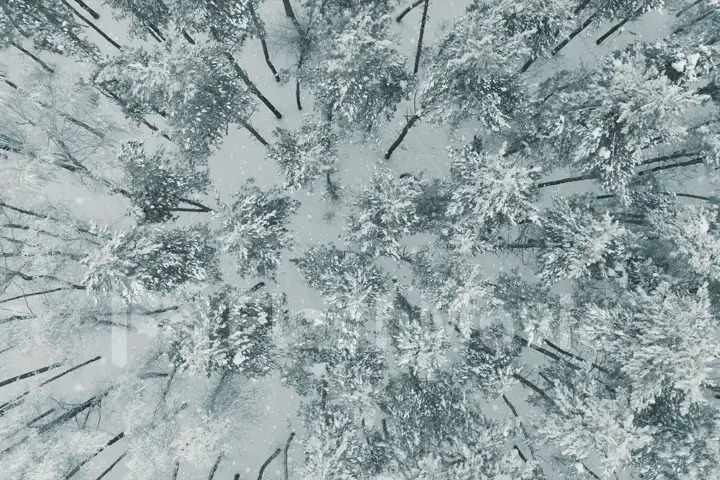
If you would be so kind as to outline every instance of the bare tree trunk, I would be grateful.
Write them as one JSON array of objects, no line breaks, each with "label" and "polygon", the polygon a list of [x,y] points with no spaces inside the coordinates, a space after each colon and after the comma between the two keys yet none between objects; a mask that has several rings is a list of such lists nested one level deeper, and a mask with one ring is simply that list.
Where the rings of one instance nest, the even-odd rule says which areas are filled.
[{"label": "bare tree trunk", "polygon": [[156,36],[159,41],[165,41],[165,39],[161,32],[157,26],[151,22],[148,21],[147,23],[149,31]]},{"label": "bare tree trunk", "polygon": [[19,44],[13,41],[9,41],[10,45],[17,49],[24,54],[39,64],[42,68],[51,73],[54,73],[54,70],[38,57],[31,52],[26,49]]},{"label": "bare tree trunk", "polygon": [[6,299],[0,300],[0,304],[5,303],[16,300],[25,298],[29,298],[35,296],[47,294],[65,290],[70,290],[70,287],[60,287],[56,288],[47,290],[20,295]]},{"label": "bare tree trunk", "polygon": [[44,433],[48,431],[52,428],[58,425],[74,418],[81,412],[99,404],[103,398],[108,394],[107,390],[105,393],[99,394],[80,404],[74,407],[58,417],[38,428],[38,433]]},{"label": "bare tree trunk", "polygon": [[415,58],[414,69],[413,74],[417,75],[419,68],[421,54],[424,34],[425,26],[426,26],[428,9],[429,4],[429,0],[424,0],[423,11],[418,42],[416,54]]},{"label": "bare tree trunk", "polygon": [[714,9],[710,9],[703,14],[693,20],[689,24],[682,25],[674,30],[670,35],[676,35],[686,30],[690,26],[705,19],[706,18],[714,14],[717,11]]},{"label": "bare tree trunk", "polygon": [[221,461],[223,457],[223,453],[220,453],[215,461],[209,474],[208,480],[213,480],[216,472],[219,467]]},{"label": "bare tree trunk", "polygon": [[516,451],[523,462],[527,462],[527,458],[525,456],[522,452],[517,445],[513,445],[513,449],[516,450]]},{"label": "bare tree trunk", "polygon": [[[43,214],[38,213],[33,211],[14,206],[6,203],[0,200],[0,207],[4,207],[22,214],[38,218],[47,220],[51,220],[61,225],[65,225],[66,222],[56,218]],[[87,229],[79,228],[74,229],[81,233],[89,234],[94,236],[98,236]]]},{"label": "bare tree trunk", "polygon": [[396,17],[396,21],[399,23],[401,22],[403,18],[415,8],[421,5],[426,0],[416,0],[415,2],[406,8]]},{"label": "bare tree trunk", "polygon": [[[97,361],[101,359],[101,356],[97,356],[93,358],[70,368],[55,376],[40,383],[37,387],[42,387],[72,372]],[[28,391],[0,405],[0,416],[3,416],[6,411],[18,405],[22,402],[23,397],[27,396],[30,392]]]},{"label": "bare tree trunk", "polygon": [[518,373],[514,373],[512,376],[516,379],[523,385],[529,388],[549,402],[554,403],[553,401],[545,391]]},{"label": "bare tree trunk", "polygon": [[417,114],[413,114],[408,120],[398,137],[393,143],[384,156],[385,160],[389,160],[394,151],[398,148],[410,130],[421,117]]},{"label": "bare tree trunk", "polygon": [[551,56],[555,56],[573,39],[581,33],[588,27],[590,26],[595,19],[598,13],[592,13],[581,25],[568,35],[569,36],[553,49]]},{"label": "bare tree trunk", "polygon": [[225,56],[232,64],[237,74],[247,86],[265,105],[275,116],[278,119],[282,119],[282,115],[275,107],[260,91],[244,70],[239,66],[233,57],[229,52],[225,52]]},{"label": "bare tree trunk", "polygon": [[298,71],[296,75],[296,86],[295,91],[296,103],[299,111],[302,111],[301,96],[300,85],[300,81],[299,77],[300,71],[304,62],[304,52],[301,52],[298,61]]},{"label": "bare tree trunk", "polygon": [[[560,357],[553,353],[543,348],[533,344],[530,344],[527,340],[523,338],[518,335],[514,335],[514,338],[520,342],[523,346],[531,348],[549,357],[558,362],[563,361]],[[573,368],[579,369],[578,365],[570,364]]]},{"label": "bare tree trunk", "polygon": [[696,158],[689,161],[660,166],[649,169],[643,170],[637,173],[638,177],[646,174],[664,170],[681,167],[687,166],[691,166],[700,164],[704,163],[704,158]]},{"label": "bare tree trunk", "polygon": [[177,199],[183,203],[187,203],[196,207],[201,211],[206,213],[213,212],[213,209],[210,208],[206,206],[199,202],[194,201],[190,199],[180,198]]},{"label": "bare tree trunk", "polygon": [[260,142],[263,146],[267,147],[270,145],[268,141],[247,121],[241,121],[240,124]]},{"label": "bare tree trunk", "polygon": [[112,45],[119,50],[123,50],[121,46],[98,27],[93,23],[87,19],[82,15],[70,4],[65,0],[61,0],[64,5],[69,9],[78,17],[83,20],[83,21],[100,35],[107,41]]},{"label": "bare tree trunk", "polygon": [[[113,93],[105,89],[94,83],[93,82],[93,86],[104,95],[109,98],[114,100],[119,105],[124,109],[126,106],[126,102]],[[147,127],[154,132],[159,132],[158,127],[152,124],[143,118],[130,117],[134,120],[138,121]],[[163,132],[161,132],[160,135],[170,141],[173,139]]]},{"label": "bare tree trunk", "polygon": [[295,27],[300,35],[304,37],[304,33],[291,5],[290,0],[282,0],[286,16],[291,19],[292,22]]},{"label": "bare tree trunk", "polygon": [[265,470],[270,463],[280,454],[282,450],[279,447],[262,465],[259,471],[258,478],[257,480],[262,480],[263,475]]},{"label": "bare tree trunk", "polygon": [[148,28],[147,29],[151,37],[159,43],[162,43],[164,39],[158,36],[154,30],[148,26]]},{"label": "bare tree trunk", "polygon": [[100,15],[96,12],[82,0],[75,0],[75,2],[96,20],[100,19]]},{"label": "bare tree trunk", "polygon": [[688,11],[701,3],[705,1],[706,0],[695,0],[694,2],[687,6],[683,8],[676,14],[676,18],[680,17]]},{"label": "bare tree trunk", "polygon": [[193,45],[197,44],[196,43],[192,37],[183,29],[181,32],[183,36],[187,42]]},{"label": "bare tree trunk", "polygon": [[60,362],[55,363],[32,371],[26,372],[22,374],[14,376],[0,382],[0,388],[5,386],[21,380],[35,376],[59,367],[64,363]]},{"label": "bare tree trunk", "polygon": [[112,464],[97,477],[96,480],[101,480],[127,455],[127,452],[124,452],[121,456],[116,459]]},{"label": "bare tree trunk", "polygon": [[82,461],[75,467],[68,472],[63,478],[63,480],[68,480],[72,477],[86,464],[98,455],[107,448],[111,446],[116,443],[124,437],[124,432],[122,432],[117,435],[108,441],[104,446],[99,448],[88,457]]},{"label": "bare tree trunk", "polygon": [[625,25],[631,18],[625,18],[612,27],[604,34],[596,40],[596,45],[600,45],[608,38],[614,33]]},{"label": "bare tree trunk", "polygon": [[289,449],[292,441],[295,435],[295,432],[292,432],[289,437],[286,443],[283,454],[284,480],[289,480],[288,454]]},{"label": "bare tree trunk", "polygon": [[536,185],[537,188],[544,188],[578,181],[591,180],[597,176],[591,174],[587,174],[573,177],[567,177],[562,179],[551,181],[541,182]]},{"label": "bare tree trunk", "polygon": [[280,77],[270,58],[269,52],[266,40],[266,33],[258,17],[252,2],[251,1],[248,5],[250,15],[262,47],[264,57],[266,63],[273,74],[274,77],[277,82],[281,81]]}]

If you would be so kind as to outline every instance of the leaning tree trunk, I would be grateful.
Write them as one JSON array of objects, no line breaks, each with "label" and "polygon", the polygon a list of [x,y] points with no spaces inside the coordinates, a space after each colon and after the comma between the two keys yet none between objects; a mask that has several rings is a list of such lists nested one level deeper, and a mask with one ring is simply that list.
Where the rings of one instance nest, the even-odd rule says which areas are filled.
[{"label": "leaning tree trunk", "polygon": [[[95,362],[101,359],[101,356],[97,356],[93,358],[70,368],[55,376],[40,383],[37,387],[42,387],[70,373]],[[9,410],[20,404],[23,398],[31,392],[27,391],[0,405],[0,416],[2,416]]]},{"label": "leaning tree trunk", "polygon": [[119,457],[105,470],[95,479],[98,480],[102,480],[105,476],[109,474],[116,465],[119,464],[122,459],[126,456],[128,452],[125,452]]},{"label": "leaning tree trunk", "polygon": [[75,0],[75,2],[96,20],[100,19],[100,15],[89,6],[82,0]]},{"label": "leaning tree trunk", "polygon": [[384,156],[385,160],[389,160],[394,151],[398,148],[410,130],[421,117],[417,114],[413,114],[408,120],[398,137],[393,143],[389,149]]},{"label": "leaning tree trunk", "polygon": [[427,16],[429,3],[429,0],[424,0],[423,11],[418,42],[416,54],[415,58],[414,69],[413,73],[416,75],[418,73],[423,42],[424,32],[427,20]]},{"label": "leaning tree trunk", "polygon": [[125,436],[124,432],[121,432],[108,441],[105,445],[97,449],[89,456],[83,460],[76,466],[67,473],[63,478],[63,480],[68,480],[72,477],[86,464],[106,449],[116,443],[120,440]]},{"label": "leaning tree trunk", "polygon": [[216,472],[219,467],[221,461],[223,457],[223,453],[220,453],[217,458],[213,465],[209,474],[208,480],[213,480]]},{"label": "leaning tree trunk", "polygon": [[304,36],[304,33],[291,5],[290,0],[282,0],[286,16],[289,18],[301,36]]},{"label": "leaning tree trunk", "polygon": [[230,53],[226,53],[226,57],[231,60],[236,72],[246,85],[274,115],[278,119],[282,119],[282,115],[274,105],[265,97],[243,69],[239,66]]},{"label": "leaning tree trunk", "polygon": [[403,18],[415,8],[421,5],[426,0],[416,0],[415,2],[406,8],[396,17],[396,20],[399,24],[403,19]]},{"label": "leaning tree trunk", "polygon": [[264,57],[267,65],[271,71],[276,81],[280,83],[281,79],[275,67],[270,58],[269,52],[266,39],[266,33],[258,17],[252,2],[249,2],[248,7],[250,16],[253,23],[262,47]]},{"label": "leaning tree trunk", "polygon": [[694,2],[678,11],[676,14],[676,18],[678,18],[685,14],[688,11],[701,3],[705,1],[706,0],[695,0]]},{"label": "leaning tree trunk", "polygon": [[573,39],[581,33],[590,26],[597,16],[597,13],[592,13],[581,25],[568,35],[569,36],[553,49],[551,56],[555,56]]},{"label": "leaning tree trunk", "polygon": [[9,44],[39,64],[42,68],[51,73],[54,73],[54,70],[38,57],[31,52],[26,49],[19,44],[13,41],[10,41]]},{"label": "leaning tree trunk", "polygon": [[611,28],[603,35],[598,39],[596,41],[596,45],[601,45],[604,41],[621,28],[634,17],[640,16],[643,12],[643,9],[641,8],[635,11],[633,17],[628,17],[624,19],[615,25]]},{"label": "leaning tree trunk", "polygon": [[292,432],[289,437],[284,448],[283,454],[283,458],[284,474],[283,480],[289,480],[288,454],[289,449],[291,443],[295,436],[295,432]]},{"label": "leaning tree trunk", "polygon": [[269,142],[248,122],[250,121],[242,121],[241,119],[240,123],[246,130],[264,146],[267,147],[269,146]]},{"label": "leaning tree trunk", "polygon": [[65,0],[61,0],[64,5],[74,13],[77,17],[81,19],[89,26],[94,30],[113,46],[119,50],[122,50],[122,47],[92,22],[87,19],[82,15],[71,5]]},{"label": "leaning tree trunk", "polygon": [[12,383],[41,374],[53,369],[60,367],[64,363],[60,362],[56,362],[56,363],[31,371],[0,381],[0,387],[3,387]]},{"label": "leaning tree trunk", "polygon": [[299,111],[302,111],[301,94],[300,79],[299,75],[304,61],[304,52],[301,52],[298,62],[298,71],[296,75],[295,96],[296,100],[296,104]]},{"label": "leaning tree trunk", "polygon": [[279,456],[282,450],[279,448],[275,450],[275,451],[262,465],[259,471],[258,478],[258,480],[262,480],[263,475],[265,470],[272,461],[278,456]]}]

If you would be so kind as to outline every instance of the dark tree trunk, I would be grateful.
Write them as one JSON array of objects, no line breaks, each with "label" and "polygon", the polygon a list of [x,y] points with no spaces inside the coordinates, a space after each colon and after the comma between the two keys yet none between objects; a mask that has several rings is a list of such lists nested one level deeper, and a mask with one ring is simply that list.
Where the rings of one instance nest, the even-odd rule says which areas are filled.
[{"label": "dark tree trunk", "polygon": [[[105,96],[113,100],[125,110],[127,103],[115,94],[100,86],[96,84],[93,84],[95,88],[99,91]],[[158,127],[153,124],[149,123],[146,119],[142,118],[131,117],[135,120],[138,121],[147,127],[153,132],[157,133],[159,131]],[[160,135],[170,141],[173,141],[168,135],[163,132],[160,132]]]},{"label": "dark tree trunk", "polygon": [[105,470],[95,479],[97,480],[101,480],[124,458],[127,454],[127,452],[125,452],[119,457]]},{"label": "dark tree trunk", "polygon": [[573,15],[577,15],[580,13],[589,5],[591,0],[583,0],[573,11]]},{"label": "dark tree trunk", "polygon": [[252,2],[251,1],[248,5],[250,16],[261,44],[265,61],[277,82],[282,81],[275,67],[270,58],[269,52],[266,39],[266,33],[258,17]]},{"label": "dark tree trunk", "polygon": [[16,300],[41,295],[58,292],[59,291],[68,290],[72,289],[69,287],[60,287],[56,288],[47,290],[20,295],[6,299],[0,300],[0,304],[5,303]]},{"label": "dark tree trunk", "polygon": [[549,402],[554,403],[552,399],[549,397],[545,391],[518,373],[514,373],[512,376],[516,379],[523,385],[529,388]]},{"label": "dark tree trunk", "polygon": [[241,125],[259,141],[263,146],[268,147],[269,143],[249,122],[245,121],[241,121]]},{"label": "dark tree trunk", "polygon": [[292,432],[289,437],[284,448],[283,454],[283,458],[284,474],[283,480],[289,480],[288,454],[289,449],[291,443],[295,436],[295,432]]},{"label": "dark tree trunk", "polygon": [[160,42],[165,41],[165,39],[161,32],[157,26],[151,22],[147,22],[148,28],[150,31]]},{"label": "dark tree trunk", "polygon": [[51,365],[47,366],[12,377],[9,378],[0,382],[0,388],[5,386],[21,380],[35,376],[46,372],[59,367],[63,364],[60,361]]},{"label": "dark tree trunk", "polygon": [[594,13],[587,18],[581,25],[568,35],[569,36],[553,49],[551,56],[555,56],[573,39],[581,33],[587,28],[591,25],[597,15],[598,14]]},{"label": "dark tree trunk", "polygon": [[38,428],[38,433],[44,433],[56,426],[74,418],[79,414],[87,409],[100,404],[101,400],[109,393],[107,392],[95,396],[84,402],[74,407],[58,417]]},{"label": "dark tree trunk", "polygon": [[210,471],[209,475],[208,480],[213,480],[216,472],[219,467],[221,461],[223,457],[223,453],[219,454]]},{"label": "dark tree trunk", "polygon": [[596,40],[596,45],[601,45],[604,41],[621,28],[631,19],[629,18],[625,18],[612,27],[604,34]]},{"label": "dark tree trunk", "polygon": [[196,43],[192,37],[184,30],[183,29],[181,33],[187,42],[193,45],[197,44]]},{"label": "dark tree trunk", "polygon": [[676,35],[686,30],[690,26],[705,19],[706,18],[716,13],[716,9],[710,9],[708,11],[691,21],[689,24],[683,25],[675,29],[670,35]]},{"label": "dark tree trunk", "polygon": [[694,2],[687,6],[683,8],[676,14],[676,18],[680,17],[688,11],[701,3],[705,1],[706,0],[695,0]]},{"label": "dark tree trunk", "polygon": [[205,212],[212,212],[213,210],[199,202],[194,201],[190,199],[180,198],[177,199],[181,201],[181,202],[189,204],[194,206],[198,208],[200,211]]},{"label": "dark tree trunk", "polygon": [[300,35],[304,37],[304,33],[291,5],[290,0],[282,0],[286,16],[290,19]]},{"label": "dark tree trunk", "polygon": [[299,80],[300,71],[304,62],[304,52],[301,52],[298,62],[298,71],[296,75],[296,82],[295,95],[297,107],[299,111],[302,111],[301,95],[300,78]]},{"label": "dark tree trunk", "polygon": [[[520,342],[523,346],[531,348],[549,357],[558,362],[563,361],[560,357],[553,353],[543,348],[533,344],[531,344],[525,339],[515,334],[514,338]],[[576,365],[572,364],[568,364],[577,369],[581,368]]]},{"label": "dark tree trunk", "polygon": [[637,173],[638,177],[646,174],[669,169],[687,166],[691,166],[700,164],[704,163],[704,158],[695,158],[695,159],[684,162],[677,163],[655,167],[650,169],[643,170]]},{"label": "dark tree trunk", "polygon": [[415,2],[406,8],[396,17],[396,20],[399,24],[403,19],[403,18],[415,8],[421,5],[426,0],[416,0]]},{"label": "dark tree trunk", "polygon": [[384,156],[385,160],[389,160],[393,153],[400,145],[410,130],[420,118],[420,116],[414,113],[408,120],[398,137],[393,143]]},{"label": "dark tree trunk", "polygon": [[[19,44],[11,40],[9,44],[36,62],[45,70],[51,73],[54,73],[54,70],[38,57],[31,52],[26,49]],[[12,87],[15,84],[11,84]],[[17,89],[17,86],[13,87]]]},{"label": "dark tree trunk", "polygon": [[527,462],[527,458],[525,456],[522,452],[517,445],[513,445],[513,449],[516,450],[516,451],[523,462]]},{"label": "dark tree trunk", "polygon": [[142,314],[148,315],[152,315],[164,313],[171,311],[178,310],[179,306],[170,306],[172,307],[168,307],[160,309],[150,311],[146,311]]},{"label": "dark tree trunk", "polygon": [[429,0],[424,0],[423,11],[418,42],[417,49],[415,57],[414,69],[413,74],[417,75],[419,68],[425,27],[426,26],[428,9],[429,4]]},{"label": "dark tree trunk", "polygon": [[[582,357],[581,357],[563,349],[547,339],[543,339],[544,343],[555,350],[564,355],[587,364],[589,362]],[[605,373],[609,373],[609,371],[603,367],[602,367],[594,363],[593,362],[592,366],[600,371]]]},{"label": "dark tree trunk", "polygon": [[147,29],[151,37],[159,43],[163,43],[163,39],[157,35],[155,31],[151,28],[148,25],[148,29]]},{"label": "dark tree trunk", "polygon": [[75,467],[68,472],[63,478],[63,480],[68,480],[76,474],[83,466],[89,462],[107,448],[111,446],[116,443],[124,437],[124,432],[122,432],[117,435],[108,441],[104,446],[99,448],[88,457],[82,461]]},{"label": "dark tree trunk", "polygon": [[119,50],[123,50],[121,46],[98,27],[93,23],[87,19],[82,15],[71,5],[65,0],[61,0],[64,5],[69,9],[78,17],[83,20],[83,21],[100,35],[107,41],[112,45]]},{"label": "dark tree trunk", "polygon": [[82,0],[75,0],[75,2],[96,20],[100,19],[100,15],[96,12]]},{"label": "dark tree trunk", "polygon": [[[101,359],[101,355],[96,357],[68,369],[63,372],[40,383],[37,387],[42,387],[72,372],[97,361]],[[0,406],[0,416],[3,416],[5,412],[13,408],[22,402],[23,397],[27,396],[30,392],[28,391],[19,395],[13,399],[6,402]]]},{"label": "dark tree trunk", "polygon": [[239,66],[233,57],[229,52],[225,52],[225,56],[232,64],[237,74],[247,86],[275,116],[278,119],[282,119],[282,115],[275,107],[260,91],[244,70]]},{"label": "dark tree trunk", "polygon": [[[0,207],[4,207],[22,214],[42,219],[51,220],[63,226],[66,223],[59,219],[54,218],[47,215],[38,213],[33,211],[13,206],[4,202],[0,199]],[[76,231],[83,233],[93,235],[98,236],[86,229],[81,228],[77,228]]]},{"label": "dark tree trunk", "polygon": [[536,185],[537,188],[542,188],[580,181],[591,180],[597,176],[591,174],[587,174],[573,177],[567,177],[562,179],[551,181],[541,182]]},{"label": "dark tree trunk", "polygon": [[278,456],[279,456],[282,450],[279,447],[262,465],[260,468],[258,476],[258,480],[262,480],[263,475],[265,470],[270,463]]}]

